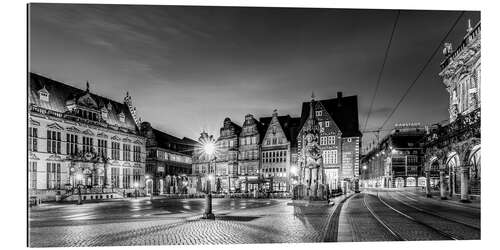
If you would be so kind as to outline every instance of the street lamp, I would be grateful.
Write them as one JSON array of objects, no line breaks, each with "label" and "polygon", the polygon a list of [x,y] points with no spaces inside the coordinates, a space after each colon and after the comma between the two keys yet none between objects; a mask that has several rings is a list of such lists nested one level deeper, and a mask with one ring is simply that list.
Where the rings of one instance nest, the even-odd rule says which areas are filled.
[{"label": "street lamp", "polygon": [[[203,218],[208,219],[215,219],[215,217],[213,213],[212,212],[212,196],[210,188],[211,186],[211,181],[214,177],[213,174],[208,173],[207,180],[207,186],[206,203],[205,212]],[[210,138],[210,139],[204,142],[203,145],[203,149],[204,153],[208,155],[209,159],[213,159],[215,164],[215,151],[216,149],[214,141]],[[210,165],[209,163],[208,170],[210,169]]]}]

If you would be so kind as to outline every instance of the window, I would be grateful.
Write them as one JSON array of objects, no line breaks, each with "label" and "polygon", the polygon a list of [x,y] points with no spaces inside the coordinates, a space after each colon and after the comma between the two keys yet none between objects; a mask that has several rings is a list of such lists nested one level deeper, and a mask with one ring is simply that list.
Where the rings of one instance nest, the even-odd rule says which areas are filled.
[{"label": "window", "polygon": [[273,146],[274,145],[277,144],[277,138],[273,138],[272,141]]},{"label": "window", "polygon": [[120,143],[116,142],[112,142],[111,144],[112,148],[112,152],[111,159],[116,160],[120,160],[119,155],[120,147]]},{"label": "window", "polygon": [[61,152],[61,132],[51,131],[52,130],[47,130],[47,152],[49,153],[60,154]]},{"label": "window", "polygon": [[123,156],[122,160],[125,161],[130,161],[130,153],[131,149],[129,144],[123,144]]},{"label": "window", "polygon": [[323,160],[324,164],[337,164],[337,150],[327,150],[323,151]]},{"label": "window", "polygon": [[76,155],[78,150],[77,146],[78,142],[78,136],[73,134],[67,134],[66,143],[66,153],[69,155]]},{"label": "window", "polygon": [[30,127],[29,129],[28,142],[28,150],[31,151],[37,152],[38,150],[37,129],[37,128]]},{"label": "window", "polygon": [[119,168],[113,167],[111,169],[111,183],[113,187],[119,187]]},{"label": "window", "polygon": [[133,161],[138,162],[142,161],[141,160],[140,153],[141,155],[141,150],[140,146],[134,146],[133,157]]},{"label": "window", "polygon": [[123,171],[123,188],[131,188],[132,172],[130,168],[124,168]]},{"label": "window", "polygon": [[316,111],[316,115],[317,117],[322,116],[322,111],[320,110],[318,111]]},{"label": "window", "polygon": [[327,139],[328,137],[327,142],[327,144],[330,145],[334,145],[335,143],[335,136],[328,136]]},{"label": "window", "polygon": [[257,137],[255,136],[250,139],[252,139],[251,143],[254,144],[258,143],[257,142]]},{"label": "window", "polygon": [[95,151],[93,149],[93,138],[89,137],[87,137],[83,136],[83,152],[91,152]]},{"label": "window", "polygon": [[34,162],[29,162],[29,170],[28,168],[29,174],[29,188],[32,189],[36,189],[37,179],[37,162],[32,161]]},{"label": "window", "polygon": [[107,157],[107,140],[102,139],[98,139],[98,155],[102,157]]},{"label": "window", "polygon": [[47,163],[47,189],[60,189],[61,183],[61,174],[60,163],[49,163],[51,162]]},{"label": "window", "polygon": [[266,141],[266,145],[270,145],[270,140],[268,138]]},{"label": "window", "polygon": [[320,145],[327,145],[327,137],[320,137]]},{"label": "window", "polygon": [[323,123],[321,121],[318,123],[321,129],[323,127]]},{"label": "window", "polygon": [[229,142],[229,147],[233,147],[234,146],[234,142],[235,141],[231,140]]},{"label": "window", "polygon": [[348,138],[347,141],[350,142],[353,140],[350,138]]},{"label": "window", "polygon": [[325,127],[330,127],[330,121],[325,121]]}]

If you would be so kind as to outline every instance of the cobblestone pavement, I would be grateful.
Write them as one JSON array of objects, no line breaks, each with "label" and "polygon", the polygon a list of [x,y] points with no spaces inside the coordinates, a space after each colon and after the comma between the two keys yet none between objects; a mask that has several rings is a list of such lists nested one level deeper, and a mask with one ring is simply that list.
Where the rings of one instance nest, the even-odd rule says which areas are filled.
[{"label": "cobblestone pavement", "polygon": [[[136,205],[136,209],[145,208],[145,210],[124,212],[113,203],[107,204],[87,204],[83,207],[75,206],[49,207],[35,209],[30,217],[30,246],[35,247],[78,246],[148,245],[181,244],[220,244],[243,243],[277,243],[300,242],[318,242],[322,241],[327,219],[333,208],[329,206],[321,206],[301,207],[288,205],[289,200],[250,200],[214,199],[214,211],[217,220],[206,220],[199,218],[202,210],[196,205],[201,201],[169,200],[170,207],[180,207],[187,204],[191,204],[197,208],[180,210],[176,213],[168,213],[164,214],[146,201],[127,201],[136,202],[143,205]],[[106,207],[111,207],[111,210],[120,215],[112,214],[110,218],[88,211],[107,211]],[[45,214],[50,216],[49,220],[43,219]],[[134,206],[130,205],[128,210]],[[180,203],[175,205],[171,203]]]},{"label": "cobblestone pavement", "polygon": [[[480,210],[469,206],[461,206],[447,202],[430,199],[406,192],[382,190],[368,190],[363,194],[357,194],[346,202],[340,214],[338,241],[367,241],[394,240],[417,240],[425,240],[480,239]],[[389,228],[387,229],[368,211],[367,205],[374,214]],[[366,205],[361,201],[364,195],[366,199]],[[394,231],[392,238],[390,231]]]}]

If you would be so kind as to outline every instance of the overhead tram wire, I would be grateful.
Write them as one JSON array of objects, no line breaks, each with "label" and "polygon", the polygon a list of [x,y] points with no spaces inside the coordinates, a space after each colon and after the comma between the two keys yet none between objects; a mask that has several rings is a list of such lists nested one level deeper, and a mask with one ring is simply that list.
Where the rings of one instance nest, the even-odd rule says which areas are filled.
[{"label": "overhead tram wire", "polygon": [[385,67],[389,52],[397,25],[401,11],[399,10],[398,9],[396,17],[394,21],[392,29],[384,55],[384,57],[381,68],[378,75],[375,89],[372,97],[370,106],[369,111],[367,117],[365,121],[364,129],[362,130],[366,130],[367,124],[371,114],[375,98],[378,91],[383,72]]},{"label": "overhead tram wire", "polygon": [[406,97],[412,88],[416,83],[423,73],[434,57],[437,52],[439,50],[446,39],[453,30],[459,21],[463,16],[465,12],[466,11],[461,11],[460,15],[457,18],[453,24],[445,35],[438,44],[433,52],[419,72],[416,77],[407,89],[401,98],[391,112],[380,128],[381,129],[383,128],[390,119],[395,112]]}]

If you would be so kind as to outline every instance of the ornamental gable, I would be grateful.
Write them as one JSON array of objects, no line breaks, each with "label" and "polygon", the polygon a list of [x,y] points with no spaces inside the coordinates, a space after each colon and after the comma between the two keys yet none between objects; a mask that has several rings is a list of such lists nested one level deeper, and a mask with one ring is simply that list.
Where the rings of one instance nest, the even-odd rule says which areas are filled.
[{"label": "ornamental gable", "polygon": [[279,121],[277,116],[273,116],[267,128],[262,145],[263,147],[276,145],[280,145],[287,144],[288,142],[284,131]]},{"label": "ornamental gable", "polygon": [[322,102],[316,102],[315,109],[316,118],[318,122],[320,129],[320,134],[323,135],[328,135],[341,134],[341,132],[334,120],[321,103]]},{"label": "ornamental gable", "polygon": [[60,125],[57,123],[54,123],[47,125],[47,128],[59,130],[64,130],[64,128]]}]

